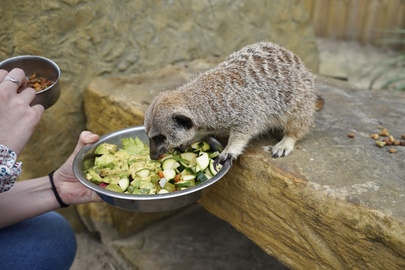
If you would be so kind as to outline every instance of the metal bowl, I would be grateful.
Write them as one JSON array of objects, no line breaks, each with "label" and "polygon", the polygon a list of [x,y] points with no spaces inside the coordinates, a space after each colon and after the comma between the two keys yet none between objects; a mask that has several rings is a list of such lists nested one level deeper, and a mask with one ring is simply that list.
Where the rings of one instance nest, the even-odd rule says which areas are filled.
[{"label": "metal bowl", "polygon": [[45,78],[54,82],[52,85],[45,89],[37,92],[36,96],[31,105],[39,104],[43,105],[45,109],[49,108],[56,103],[60,96],[60,87],[59,83],[60,75],[60,70],[57,64],[51,60],[44,57],[31,55],[24,55],[10,58],[0,62],[0,68],[5,70],[10,71],[15,68],[23,69],[27,77],[28,77],[35,73]]},{"label": "metal bowl", "polygon": [[[121,139],[131,137],[139,137],[140,140],[148,145],[149,140],[143,126],[139,126],[120,130],[101,136],[98,142],[91,145],[87,145],[79,151],[74,160],[73,165],[73,170],[75,175],[82,184],[94,191],[106,202],[116,207],[126,210],[138,212],[159,212],[173,210],[181,208],[191,204],[199,200],[209,187],[215,183],[227,173],[231,166],[231,161],[225,163],[220,171],[212,178],[202,183],[190,188],[184,190],[176,191],[170,193],[145,195],[119,193],[104,189],[86,179],[83,171],[87,168],[93,166],[95,156],[94,152],[98,145],[105,142],[112,143],[122,148]],[[222,145],[216,140],[210,137],[205,141],[215,149],[223,149]]]}]

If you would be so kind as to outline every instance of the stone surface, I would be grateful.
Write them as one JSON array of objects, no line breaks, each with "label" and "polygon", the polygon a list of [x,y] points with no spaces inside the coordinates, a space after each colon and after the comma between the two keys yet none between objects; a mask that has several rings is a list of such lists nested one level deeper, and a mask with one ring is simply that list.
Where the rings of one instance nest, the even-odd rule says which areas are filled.
[{"label": "stone surface", "polygon": [[[116,208],[105,203],[90,203],[90,204],[77,205],[77,212],[80,217],[80,220],[84,223],[86,230],[92,233],[97,233],[102,241],[106,242],[120,238],[126,237],[144,228],[155,221],[159,220],[176,212],[177,211],[172,211],[153,213],[135,213]],[[67,218],[70,216],[63,215]]]},{"label": "stone surface", "polygon": [[235,230],[232,226],[209,213],[198,204],[193,204],[186,208],[127,237],[110,241],[102,240],[102,250],[96,246],[100,243],[96,235],[77,233],[79,246],[85,252],[79,252],[71,270],[93,269],[98,270],[125,269],[150,270],[155,269],[191,270],[205,269],[232,270],[236,269],[241,270],[285,270],[289,269],[267,254],[241,233]]},{"label": "stone surface", "polygon": [[194,1],[144,1],[140,0],[115,2],[107,0],[90,1],[78,0],[37,1],[17,0],[3,0],[0,15],[2,23],[0,27],[0,60],[23,54],[34,54],[51,58],[61,67],[61,97],[57,104],[45,112],[41,121],[20,158],[25,164],[21,179],[41,176],[58,167],[70,154],[76,143],[79,133],[86,127],[86,120],[83,111],[83,92],[94,78],[102,76],[106,77],[128,75],[160,68],[173,63],[214,56],[225,56],[238,49],[255,41],[268,40],[280,43],[298,53],[312,70],[318,69],[318,56],[312,26],[302,2],[297,0],[255,0],[246,2],[241,0]]},{"label": "stone surface", "polygon": [[[404,93],[394,92],[372,92],[349,89],[347,85],[342,84],[334,86],[324,87],[321,92],[326,99],[326,107],[318,114],[316,127],[308,137],[297,145],[297,150],[289,157],[276,160],[270,158],[267,146],[273,145],[276,141],[265,138],[254,142],[225,177],[203,199],[203,206],[217,216],[224,219],[246,235],[266,251],[293,269],[403,269],[405,265],[405,235],[404,230],[405,212],[403,206],[405,202],[405,147],[398,146],[395,154],[388,153],[387,148],[379,148],[369,134],[379,131],[379,126],[386,126],[396,138],[404,132],[405,120]],[[355,132],[355,138],[348,138],[348,132]]]},{"label": "stone surface", "polygon": [[191,269],[195,270],[212,269],[231,270],[235,269],[244,270],[255,270],[270,269],[275,270],[288,269],[252,243],[247,237],[233,229],[230,225],[212,215],[197,205],[192,205],[176,215],[152,225],[145,231],[134,235],[121,241],[116,241],[111,245],[131,267],[129,269],[161,269],[186,270]]},{"label": "stone surface", "polygon": [[[405,147],[398,146],[395,154],[389,154],[386,148],[378,148],[369,133],[379,132],[380,125],[386,127],[396,137],[404,133],[405,94],[398,92],[358,90],[347,84],[329,80],[321,85],[320,92],[326,101],[325,108],[317,114],[316,125],[308,136],[298,144],[292,155],[281,159],[273,160],[269,154],[270,146],[277,142],[274,136],[265,136],[251,142],[250,146],[234,165],[226,176],[218,182],[200,202],[210,212],[226,221],[249,238],[265,251],[293,269],[401,269],[405,267],[405,234],[403,230],[405,217],[403,206],[405,202],[405,186],[403,181],[405,173]],[[127,85],[143,76],[142,87],[151,83],[151,91],[159,91],[160,85],[156,78],[166,78],[162,73],[170,74],[171,85],[181,84],[190,77],[185,75],[190,67],[199,66],[196,62],[183,67],[179,65],[171,67],[177,72],[170,72],[170,68],[152,73],[130,77],[95,80],[88,91],[93,92],[90,99],[84,103],[98,103],[97,96],[104,98],[116,107],[126,108],[136,97],[137,84]],[[118,115],[110,115],[110,122],[120,122],[123,118]],[[139,119],[141,110],[132,111],[134,119]],[[348,132],[354,132],[354,139],[347,136]],[[132,121],[119,124],[125,126],[132,125]],[[92,110],[86,110],[90,120]]]}]

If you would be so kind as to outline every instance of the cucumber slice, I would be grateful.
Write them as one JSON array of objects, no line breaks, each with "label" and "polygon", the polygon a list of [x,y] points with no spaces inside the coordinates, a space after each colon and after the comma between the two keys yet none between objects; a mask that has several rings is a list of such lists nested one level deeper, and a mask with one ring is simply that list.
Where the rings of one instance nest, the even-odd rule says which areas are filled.
[{"label": "cucumber slice", "polygon": [[211,158],[209,167],[209,171],[213,177],[214,176],[218,173],[217,172],[221,170],[222,166],[222,165],[218,163],[217,166],[217,170],[215,170],[214,164],[214,160],[212,159]]},{"label": "cucumber slice", "polygon": [[209,144],[208,143],[204,141],[200,141],[200,142],[193,143],[191,146],[192,149],[205,152],[209,150],[211,148]]},{"label": "cucumber slice", "polygon": [[195,180],[191,179],[193,180],[184,181],[180,181],[174,184],[175,186],[175,187],[179,188],[190,187],[195,186]]},{"label": "cucumber slice", "polygon": [[92,170],[89,170],[87,174],[86,173],[86,178],[96,184],[101,184],[99,183],[103,182],[103,180],[100,176],[99,174]]},{"label": "cucumber slice", "polygon": [[195,172],[192,168],[188,167],[184,169],[181,173],[183,175],[195,175]]},{"label": "cucumber slice", "polygon": [[211,159],[214,159],[220,155],[220,152],[219,151],[215,151],[215,152],[210,153],[210,155],[209,155]]},{"label": "cucumber slice", "polygon": [[168,182],[167,182],[164,187],[164,189],[169,191],[170,192],[176,191],[175,190],[175,185]]},{"label": "cucumber slice", "polygon": [[172,158],[173,158],[173,155],[172,154],[168,154],[166,155],[159,160],[162,162],[167,159]]},{"label": "cucumber slice", "polygon": [[133,186],[135,188],[139,188],[140,184],[140,178],[136,178],[130,182],[130,186]]},{"label": "cucumber slice", "polygon": [[146,181],[141,181],[140,184],[140,189],[150,190],[150,189],[154,188],[154,187],[153,183]]},{"label": "cucumber slice", "polygon": [[197,183],[201,183],[207,181],[208,179],[206,175],[201,171],[200,171],[196,173],[196,181]]},{"label": "cucumber slice", "polygon": [[108,190],[116,192],[122,193],[122,191],[121,187],[117,184],[110,184],[106,186],[105,189]]},{"label": "cucumber slice", "polygon": [[129,182],[130,183],[128,178],[122,178],[118,181],[118,185],[121,187],[122,191],[123,192],[127,190],[129,186]]},{"label": "cucumber slice", "polygon": [[175,169],[180,166],[180,162],[179,164],[174,158],[169,158],[165,159],[162,163],[162,169],[164,170],[171,169]]},{"label": "cucumber slice", "polygon": [[196,172],[201,171],[202,171],[206,170],[209,165],[210,161],[210,159],[208,153],[204,152],[200,152],[199,156],[196,159],[196,164],[197,162],[196,168]]},{"label": "cucumber slice", "polygon": [[183,159],[187,160],[191,162],[193,160],[197,157],[197,154],[193,152],[184,152],[186,153],[182,153],[181,152],[180,157]]},{"label": "cucumber slice", "polygon": [[118,186],[119,181],[121,178],[117,176],[111,176],[109,177],[110,181],[110,184],[117,184]]},{"label": "cucumber slice", "polygon": [[158,183],[159,183],[160,187],[163,188],[164,188],[164,187],[168,181],[166,178],[161,178]]},{"label": "cucumber slice", "polygon": [[176,176],[176,171],[173,169],[167,169],[163,170],[164,179],[165,177],[167,180],[171,180],[175,178],[174,177]]},{"label": "cucumber slice", "polygon": [[187,167],[188,166],[192,166],[196,164],[197,153],[191,152],[184,152],[186,153],[181,153],[180,156],[182,160],[180,162],[183,166]]},{"label": "cucumber slice", "polygon": [[195,179],[197,177],[194,175],[183,175],[182,177],[183,181],[187,181]]},{"label": "cucumber slice", "polygon": [[140,177],[146,177],[150,175],[151,171],[152,170],[148,169],[144,168],[146,169],[142,169],[136,172],[136,175]]}]

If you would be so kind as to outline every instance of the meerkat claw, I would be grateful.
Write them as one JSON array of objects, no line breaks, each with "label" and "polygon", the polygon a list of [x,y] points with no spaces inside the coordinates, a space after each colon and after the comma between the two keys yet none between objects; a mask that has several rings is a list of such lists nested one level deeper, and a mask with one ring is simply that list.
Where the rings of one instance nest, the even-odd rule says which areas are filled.
[{"label": "meerkat claw", "polygon": [[272,158],[276,158],[283,157],[285,155],[285,151],[283,150],[284,151],[279,151],[272,154]]},{"label": "meerkat claw", "polygon": [[214,160],[214,169],[218,172],[219,170],[217,168],[218,164],[219,164],[223,165],[227,160],[230,160],[231,166],[232,164],[232,163],[235,158],[235,157],[230,154],[228,154],[224,157],[222,157],[220,156]]},{"label": "meerkat claw", "polygon": [[287,136],[284,136],[282,140],[274,146],[273,145],[272,153],[272,157],[275,158],[280,158],[289,155],[294,149],[294,147],[296,140],[291,137]]}]

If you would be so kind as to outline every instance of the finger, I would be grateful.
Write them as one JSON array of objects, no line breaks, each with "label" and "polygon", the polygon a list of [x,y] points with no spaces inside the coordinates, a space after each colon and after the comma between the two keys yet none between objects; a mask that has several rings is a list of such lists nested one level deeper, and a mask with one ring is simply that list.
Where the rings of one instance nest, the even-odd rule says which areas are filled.
[{"label": "finger", "polygon": [[97,142],[100,136],[89,131],[83,131],[80,135],[78,142],[74,151],[75,153],[77,152],[87,144],[91,144]]},{"label": "finger", "polygon": [[87,144],[91,144],[97,142],[99,138],[99,135],[93,133],[89,131],[83,131],[80,136],[80,140],[83,144],[83,145]]},{"label": "finger", "polygon": [[36,95],[36,91],[32,88],[28,87],[30,88],[23,89],[25,90],[19,93],[18,94],[19,98],[24,101],[25,104],[31,104],[34,99],[35,99]]},{"label": "finger", "polygon": [[0,82],[2,82],[8,73],[8,71],[1,69],[0,70]]},{"label": "finger", "polygon": [[92,193],[91,194],[92,202],[100,202],[104,201],[102,199],[96,192],[92,191],[91,191]]},{"label": "finger", "polygon": [[35,112],[36,111],[38,118],[39,119],[40,119],[45,109],[44,109],[43,105],[39,104],[35,104],[37,105],[32,106],[32,108]]},{"label": "finger", "polygon": [[[20,88],[22,86],[24,87],[26,84],[26,76],[23,70],[18,68],[15,68],[12,70],[3,78],[2,83],[9,85],[9,87],[12,87],[16,89],[16,90]],[[9,77],[14,80],[16,80],[17,81],[6,80],[7,77]]]}]

